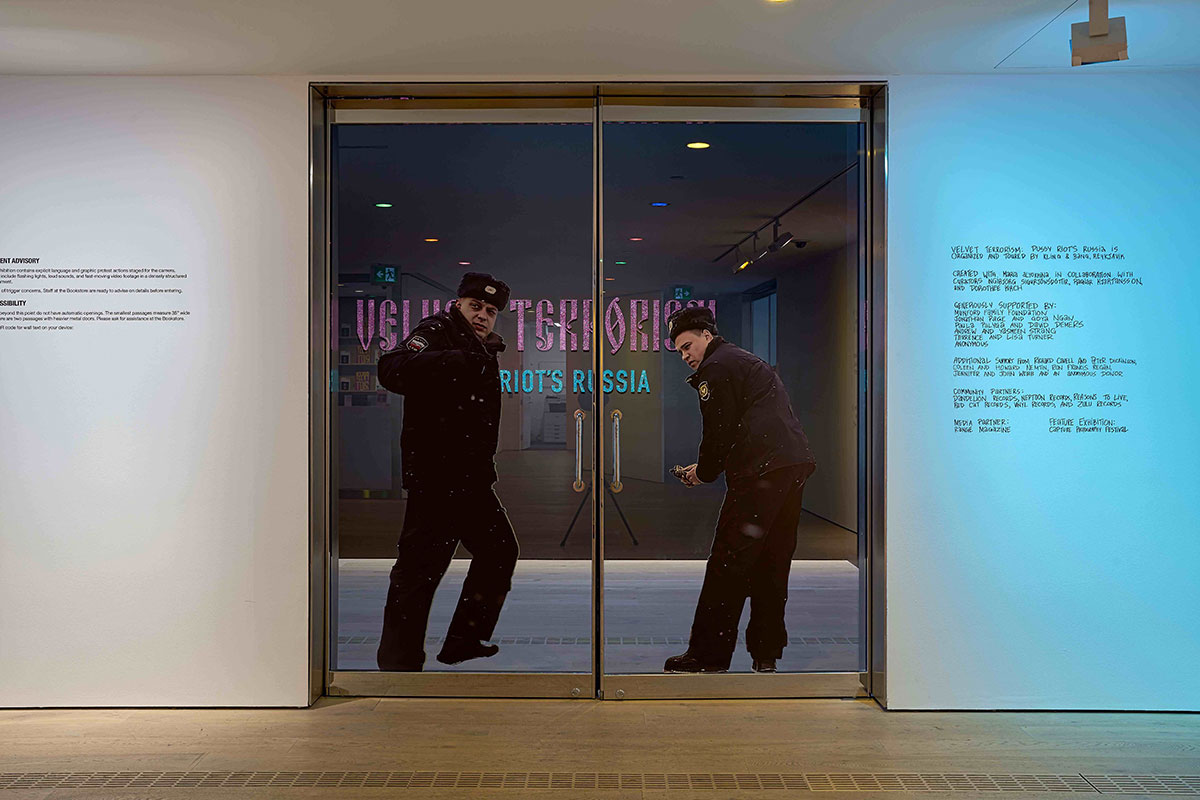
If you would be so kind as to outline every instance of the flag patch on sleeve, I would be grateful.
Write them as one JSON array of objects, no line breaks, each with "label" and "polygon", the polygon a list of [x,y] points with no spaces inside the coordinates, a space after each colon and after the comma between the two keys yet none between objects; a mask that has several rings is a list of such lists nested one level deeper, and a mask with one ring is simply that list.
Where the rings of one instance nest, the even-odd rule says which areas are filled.
[{"label": "flag patch on sleeve", "polygon": [[406,346],[410,350],[416,352],[420,352],[427,348],[428,344],[427,340],[420,336],[413,336],[408,341]]}]

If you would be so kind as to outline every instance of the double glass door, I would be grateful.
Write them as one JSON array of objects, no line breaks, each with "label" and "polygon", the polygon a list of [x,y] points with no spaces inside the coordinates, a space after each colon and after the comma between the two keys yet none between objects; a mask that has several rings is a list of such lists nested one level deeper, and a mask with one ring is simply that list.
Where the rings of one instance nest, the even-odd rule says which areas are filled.
[{"label": "double glass door", "polygon": [[[636,97],[457,98],[431,95],[332,106],[329,130],[330,449],[329,692],[343,694],[608,697],[845,696],[861,693],[867,646],[864,445],[865,352],[864,123],[858,101],[655,99]],[[745,591],[720,599],[744,607],[728,672],[695,674],[664,672],[666,659],[686,651],[727,487],[724,479],[688,487],[672,471],[696,463],[705,398],[667,331],[670,314],[690,306],[711,310],[725,344],[750,352],[779,375],[819,464],[803,488],[803,511],[787,525],[760,531],[772,543],[749,571]],[[496,360],[499,395],[494,490],[519,549],[514,567],[478,476],[478,427],[440,409],[496,388],[454,371],[434,350],[468,347],[462,339],[428,340],[417,327],[434,314],[451,328],[465,322],[457,294],[468,272],[500,291],[494,331],[505,343]],[[754,672],[745,634],[753,614],[765,625],[785,600],[783,649],[775,673]],[[452,663],[464,629],[499,647],[495,654]],[[389,353],[404,354],[408,378],[399,386],[379,366]],[[492,403],[461,413],[495,416]],[[446,454],[433,469],[430,446]]]}]

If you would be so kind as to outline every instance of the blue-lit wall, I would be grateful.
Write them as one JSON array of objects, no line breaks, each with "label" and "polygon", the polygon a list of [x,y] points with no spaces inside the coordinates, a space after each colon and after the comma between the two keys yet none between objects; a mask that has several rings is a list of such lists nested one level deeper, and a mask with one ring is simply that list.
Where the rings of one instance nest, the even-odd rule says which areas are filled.
[{"label": "blue-lit wall", "polygon": [[[1082,71],[1060,76],[899,78],[890,81],[888,409],[888,700],[891,708],[1200,709],[1200,460],[1200,146],[1200,73],[1092,74]],[[1041,264],[1045,270],[1131,270],[1144,279],[1144,286],[1049,287],[993,296],[952,291],[952,271],[959,268],[1033,270],[1038,264],[951,261],[952,245],[1028,245],[1114,244],[1127,254],[1125,262]],[[954,347],[954,302],[963,300],[1053,302],[1085,323],[1048,341],[1000,342],[986,349]],[[1129,395],[1125,407],[1091,414],[1115,419],[1130,430],[1125,434],[1048,433],[1048,416],[1083,417],[1086,411],[1027,409],[997,412],[952,408],[954,387],[1018,386],[1034,392],[1104,392]],[[954,356],[1125,354],[1138,361],[1122,378],[957,378],[952,374]],[[955,434],[954,418],[1009,417],[1011,434]]]}]

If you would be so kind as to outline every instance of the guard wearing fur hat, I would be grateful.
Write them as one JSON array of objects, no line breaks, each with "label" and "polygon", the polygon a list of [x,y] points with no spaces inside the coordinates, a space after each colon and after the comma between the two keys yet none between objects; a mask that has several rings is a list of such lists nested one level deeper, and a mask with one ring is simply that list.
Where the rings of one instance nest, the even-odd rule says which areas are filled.
[{"label": "guard wearing fur hat", "polygon": [[494,329],[498,314],[508,306],[509,286],[487,274],[468,272],[462,277],[456,302],[446,311],[425,318],[397,348],[381,357],[378,366],[379,383],[389,390],[405,396],[401,440],[403,486],[409,491],[396,562],[392,569],[377,660],[380,670],[417,672],[423,668],[426,627],[434,593],[460,541],[473,556],[446,639],[436,658],[447,665],[496,654],[498,647],[488,643],[509,590],[519,548],[506,513],[492,487],[496,479],[494,460],[498,439],[501,404],[498,355],[506,346]]},{"label": "guard wearing fur hat", "polygon": [[686,652],[666,660],[666,672],[717,672],[727,670],[736,644],[739,621],[747,597],[751,607],[745,640],[756,672],[773,672],[787,642],[784,615],[790,566],[795,547],[804,483],[817,467],[804,432],[793,413],[786,390],[774,369],[760,358],[720,338],[712,312],[703,307],[681,309],[669,318],[669,334],[684,362],[695,372],[686,380],[696,390],[704,424],[697,462],[682,470],[678,477],[688,487],[714,481],[724,472],[727,486]]}]

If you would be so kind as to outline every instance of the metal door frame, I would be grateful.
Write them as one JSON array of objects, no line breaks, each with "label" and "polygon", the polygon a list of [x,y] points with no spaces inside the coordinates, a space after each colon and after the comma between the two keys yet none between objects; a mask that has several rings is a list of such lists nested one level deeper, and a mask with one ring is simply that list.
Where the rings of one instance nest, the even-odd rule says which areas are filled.
[{"label": "metal door frame", "polygon": [[[728,83],[700,82],[386,83],[310,83],[310,594],[310,701],[323,696],[540,697],[591,699],[775,698],[871,696],[886,707],[885,452],[886,350],[886,191],[887,84],[882,82],[786,82]],[[866,590],[862,609],[866,614],[866,668],[864,672],[694,675],[605,675],[603,668],[603,550],[604,508],[597,485],[592,488],[593,637],[592,673],[407,673],[335,670],[330,668],[332,619],[336,619],[336,545],[331,536],[334,505],[329,499],[336,442],[330,415],[331,350],[329,269],[331,264],[330,133],[333,107],[368,115],[371,110],[463,107],[510,108],[519,113],[555,102],[590,102],[593,109],[593,328],[603,290],[602,100],[606,97],[632,106],[717,106],[770,108],[860,109],[865,130],[865,212],[861,278],[867,299],[863,317],[865,385],[858,392],[866,425],[860,427],[861,478],[860,519],[865,526]],[[593,482],[604,479],[604,397],[599,391],[593,397]],[[603,375],[603,347],[593,351],[593,370]]]}]

